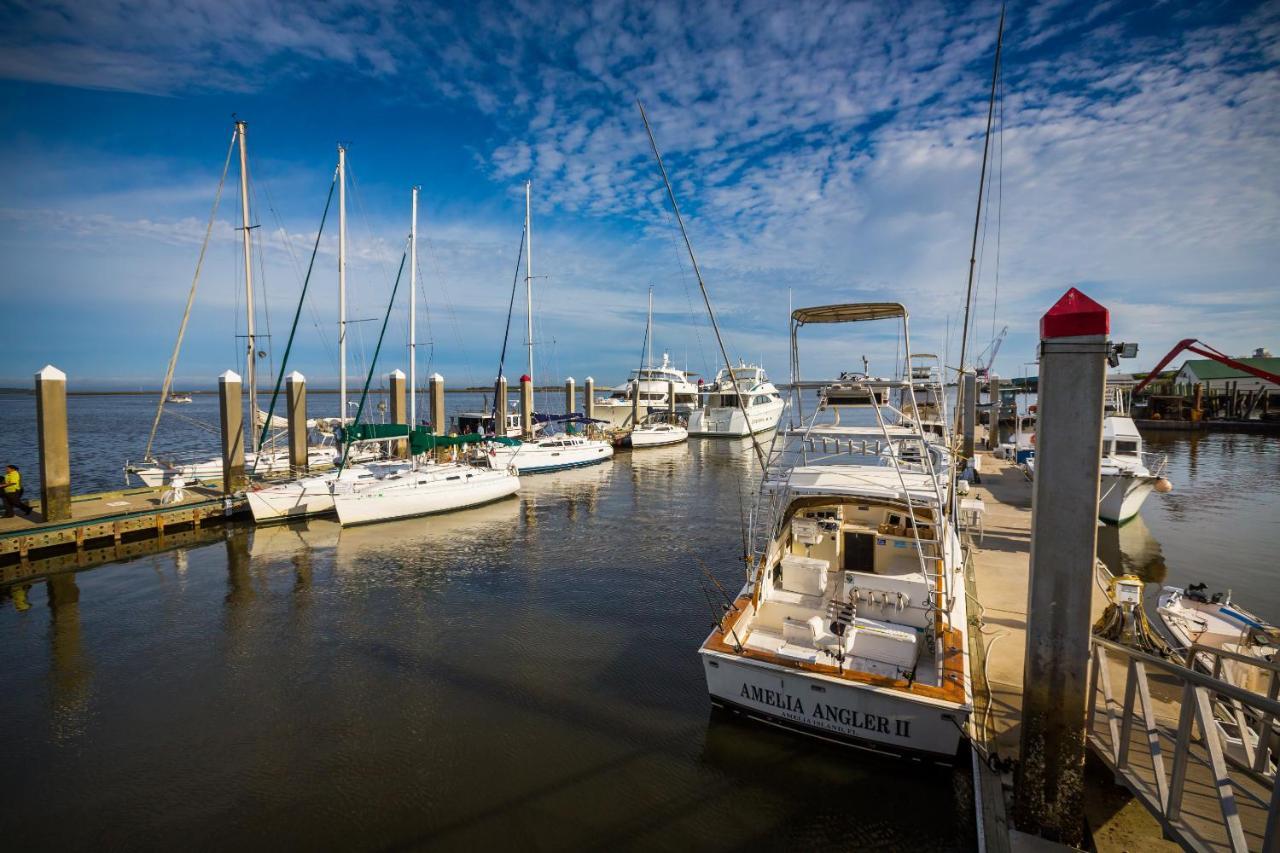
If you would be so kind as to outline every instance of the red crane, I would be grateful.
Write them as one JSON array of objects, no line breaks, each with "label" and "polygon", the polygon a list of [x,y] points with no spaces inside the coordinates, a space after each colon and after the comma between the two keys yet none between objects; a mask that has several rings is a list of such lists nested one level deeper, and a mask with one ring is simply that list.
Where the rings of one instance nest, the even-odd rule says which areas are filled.
[{"label": "red crane", "polygon": [[1261,379],[1280,385],[1280,376],[1234,359],[1195,339],[1184,339],[1177,344],[1147,375],[1132,391],[1135,396],[1157,377],[1170,361],[1183,351],[1187,350]]}]

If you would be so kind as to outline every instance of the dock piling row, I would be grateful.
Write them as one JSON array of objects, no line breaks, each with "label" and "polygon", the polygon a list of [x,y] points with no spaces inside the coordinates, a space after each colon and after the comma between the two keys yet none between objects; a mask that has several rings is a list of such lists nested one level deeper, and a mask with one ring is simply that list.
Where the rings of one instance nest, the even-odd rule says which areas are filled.
[{"label": "dock piling row", "polygon": [[307,440],[308,436],[306,398],[306,381],[303,375],[295,370],[286,377],[286,399],[288,415],[288,440],[290,469],[296,473],[305,473],[308,467]]},{"label": "dock piling row", "polygon": [[227,495],[243,489],[246,485],[242,390],[242,378],[233,371],[227,370],[218,377],[220,412],[220,423],[223,469],[223,490]]},{"label": "dock piling row", "polygon": [[46,521],[59,521],[71,518],[71,499],[66,399],[66,374],[51,365],[47,365],[35,374],[41,479],[41,511]]}]

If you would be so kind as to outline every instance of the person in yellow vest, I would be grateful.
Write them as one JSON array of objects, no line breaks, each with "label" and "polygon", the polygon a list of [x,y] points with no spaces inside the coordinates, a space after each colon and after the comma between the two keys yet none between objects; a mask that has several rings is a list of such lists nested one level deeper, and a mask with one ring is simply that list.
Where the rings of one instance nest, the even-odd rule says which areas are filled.
[{"label": "person in yellow vest", "polygon": [[14,508],[19,509],[26,515],[30,515],[32,511],[31,505],[22,500],[23,490],[20,472],[17,466],[10,464],[7,468],[3,483],[3,496],[5,508],[5,517],[14,517]]}]

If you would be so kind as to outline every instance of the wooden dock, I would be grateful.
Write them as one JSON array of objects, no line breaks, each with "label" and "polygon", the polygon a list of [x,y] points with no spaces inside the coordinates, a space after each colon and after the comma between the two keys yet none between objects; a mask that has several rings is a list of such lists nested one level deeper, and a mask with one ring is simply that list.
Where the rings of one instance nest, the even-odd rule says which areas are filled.
[{"label": "wooden dock", "polygon": [[164,495],[169,488],[140,488],[72,497],[70,520],[51,522],[44,520],[38,502],[34,502],[32,516],[0,517],[0,565],[50,557],[61,553],[112,548],[138,540],[164,536],[168,532],[197,529],[212,523],[220,523],[246,511],[247,504],[243,497],[228,497],[212,487],[186,487],[182,501],[165,502]]}]

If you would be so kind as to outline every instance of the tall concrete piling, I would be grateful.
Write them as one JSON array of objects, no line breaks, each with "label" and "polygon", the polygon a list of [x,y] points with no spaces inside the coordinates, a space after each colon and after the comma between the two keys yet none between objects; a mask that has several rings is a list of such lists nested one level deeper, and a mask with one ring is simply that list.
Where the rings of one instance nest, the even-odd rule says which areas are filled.
[{"label": "tall concrete piling", "polygon": [[673,380],[668,380],[667,385],[667,413],[669,422],[674,422],[676,411],[676,399],[675,384]]},{"label": "tall concrete piling", "polygon": [[228,369],[218,377],[221,440],[223,471],[223,493],[230,494],[241,490],[246,486],[242,388],[241,376]]},{"label": "tall concrete piling", "polygon": [[584,415],[589,420],[594,418],[595,391],[593,377],[589,376],[585,379],[584,386]]},{"label": "tall concrete piling", "polygon": [[494,409],[496,416],[495,432],[499,435],[506,435],[506,420],[508,405],[508,382],[505,376],[499,376],[495,382],[495,394]]},{"label": "tall concrete piling", "polygon": [[1096,554],[1101,440],[1109,325],[1109,311],[1072,287],[1041,319],[1039,406],[1036,476],[1034,482],[1020,756],[1014,791],[1014,818],[1018,829],[1073,846],[1082,845],[1084,821],[1082,799],[1091,602]]},{"label": "tall concrete piling", "polygon": [[575,411],[576,401],[576,396],[575,381],[573,377],[568,377],[565,381],[565,414],[571,414]]},{"label": "tall concrete piling", "polygon": [[975,449],[975,443],[977,400],[977,378],[975,373],[965,373],[963,377],[963,407],[961,413],[962,445],[962,454],[966,460],[974,459]]},{"label": "tall concrete piling", "polygon": [[[390,399],[389,406],[389,422],[396,424],[407,424],[406,379],[403,371],[396,369],[387,375]],[[409,454],[408,442],[404,440],[397,440],[392,443],[392,455],[398,458],[407,458]]]},{"label": "tall concrete piling", "polygon": [[534,406],[532,378],[526,374],[520,377],[520,406],[521,428],[522,437],[527,440],[533,438],[533,412]]},{"label": "tall concrete piling", "polygon": [[35,374],[39,454],[41,478],[41,513],[45,521],[69,520],[71,516],[71,495],[69,461],[69,447],[66,400],[66,374],[51,365],[47,365]]},{"label": "tall concrete piling", "polygon": [[306,393],[306,380],[303,374],[295,370],[285,377],[288,420],[288,434],[289,462],[291,470],[296,473],[306,473],[308,466],[308,440]]},{"label": "tall concrete piling", "polygon": [[429,378],[429,400],[430,424],[435,434],[444,436],[448,431],[448,424],[446,419],[445,396],[445,381],[443,376],[437,372],[432,374]]},{"label": "tall concrete piling", "polygon": [[990,403],[990,411],[986,446],[988,450],[995,450],[999,446],[1000,440],[999,423],[1002,409],[1000,395],[1001,379],[992,373],[988,378],[988,399]]}]

